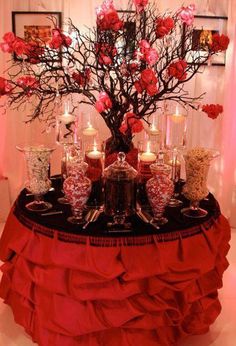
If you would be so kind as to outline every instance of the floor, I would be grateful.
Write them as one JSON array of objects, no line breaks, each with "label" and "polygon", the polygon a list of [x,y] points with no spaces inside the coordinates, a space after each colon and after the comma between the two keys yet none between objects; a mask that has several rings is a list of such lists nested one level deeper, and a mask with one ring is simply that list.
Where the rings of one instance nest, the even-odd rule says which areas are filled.
[{"label": "floor", "polygon": [[[222,308],[222,313],[211,328],[210,332],[204,335],[190,338],[180,346],[235,346],[236,344],[236,266],[236,230],[232,231],[231,249],[229,253],[228,258],[230,265],[224,276],[224,286],[220,293]],[[31,346],[35,345],[23,330],[23,328],[15,324],[13,318],[10,308],[6,306],[0,300],[0,346]],[[4,225],[0,223],[0,235]]]}]

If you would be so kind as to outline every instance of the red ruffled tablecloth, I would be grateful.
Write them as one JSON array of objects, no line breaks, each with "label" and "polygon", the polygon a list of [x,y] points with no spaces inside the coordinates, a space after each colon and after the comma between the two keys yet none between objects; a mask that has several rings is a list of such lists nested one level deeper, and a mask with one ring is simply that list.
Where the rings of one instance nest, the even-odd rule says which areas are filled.
[{"label": "red ruffled tablecloth", "polygon": [[186,231],[178,231],[173,234],[151,235],[137,239],[132,244],[132,238],[120,237],[111,241],[104,237],[102,246],[97,243],[94,237],[72,235],[68,238],[66,233],[50,229],[47,236],[44,228],[36,225],[29,228],[22,224],[12,212],[9,217],[0,244],[0,258],[5,262],[2,267],[3,275],[0,288],[0,295],[12,308],[16,322],[22,325],[36,343],[42,346],[153,346],[177,345],[185,336],[207,332],[209,327],[220,313],[221,307],[216,290],[222,287],[222,275],[228,264],[225,256],[229,249],[230,230],[227,220],[221,215],[210,222],[199,225],[200,232],[191,234],[191,229]]}]

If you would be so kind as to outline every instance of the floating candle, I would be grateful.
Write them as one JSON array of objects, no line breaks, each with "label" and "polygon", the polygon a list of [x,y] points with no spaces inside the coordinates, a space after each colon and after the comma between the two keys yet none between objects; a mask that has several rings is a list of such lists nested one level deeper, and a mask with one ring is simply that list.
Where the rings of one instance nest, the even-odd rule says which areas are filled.
[{"label": "floating candle", "polygon": [[157,127],[153,124],[149,127],[148,133],[149,132],[150,135],[155,135],[153,136],[158,135],[159,135],[160,132]]},{"label": "floating candle", "polygon": [[97,129],[96,129],[93,127],[92,127],[91,123],[88,123],[88,127],[83,130],[83,135],[88,136],[95,136],[97,133],[98,132]]},{"label": "floating candle", "polygon": [[150,151],[150,143],[148,140],[147,144],[147,148],[146,152],[143,152],[140,156],[140,161],[145,162],[154,162],[156,159],[156,155]]},{"label": "floating candle", "polygon": [[101,159],[102,157],[102,153],[96,149],[94,149],[94,150],[87,153],[86,154],[89,159]]},{"label": "floating candle", "polygon": [[175,123],[180,123],[184,121],[185,120],[185,116],[182,114],[180,114],[178,108],[176,108],[176,112],[172,115],[171,116],[172,121]]},{"label": "floating candle", "polygon": [[59,115],[59,120],[64,124],[66,125],[73,122],[75,120],[75,116],[69,113],[65,112],[65,113],[60,116]]}]

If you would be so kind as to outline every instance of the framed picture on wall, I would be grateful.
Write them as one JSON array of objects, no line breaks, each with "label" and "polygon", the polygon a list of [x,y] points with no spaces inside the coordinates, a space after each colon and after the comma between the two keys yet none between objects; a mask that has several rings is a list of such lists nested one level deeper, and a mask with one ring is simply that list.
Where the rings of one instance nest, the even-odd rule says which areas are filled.
[{"label": "framed picture on wall", "polygon": [[[34,41],[40,46],[44,46],[48,44],[52,37],[52,30],[54,27],[53,21],[60,28],[62,24],[62,16],[61,12],[31,12],[13,11],[12,14],[12,30],[15,34],[17,36],[23,39],[28,42]],[[14,52],[14,60],[22,60],[22,58],[18,56]]]},{"label": "framed picture on wall", "polygon": [[[212,41],[212,36],[215,34],[227,34],[227,17],[221,16],[212,16],[196,15],[194,22],[194,28],[190,44],[191,50],[187,55],[187,63],[192,64],[194,59],[196,62],[196,55],[198,58],[200,64],[203,59],[204,60],[207,54],[206,50],[207,50],[210,45]],[[220,66],[225,66],[226,54],[225,52],[220,52],[211,58],[211,65]]]}]

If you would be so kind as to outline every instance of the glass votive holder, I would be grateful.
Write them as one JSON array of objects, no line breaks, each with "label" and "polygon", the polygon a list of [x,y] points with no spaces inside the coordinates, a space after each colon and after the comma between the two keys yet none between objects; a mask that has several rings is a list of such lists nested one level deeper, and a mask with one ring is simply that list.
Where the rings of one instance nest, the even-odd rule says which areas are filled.
[{"label": "glass votive holder", "polygon": [[102,176],[103,170],[104,154],[102,148],[102,146],[95,141],[94,142],[93,144],[87,144],[86,148],[85,149],[85,161],[88,165],[87,173],[87,177],[91,180],[92,184],[92,189],[89,200],[88,199],[87,206],[101,206],[103,203],[104,198],[103,197],[103,187]]}]

